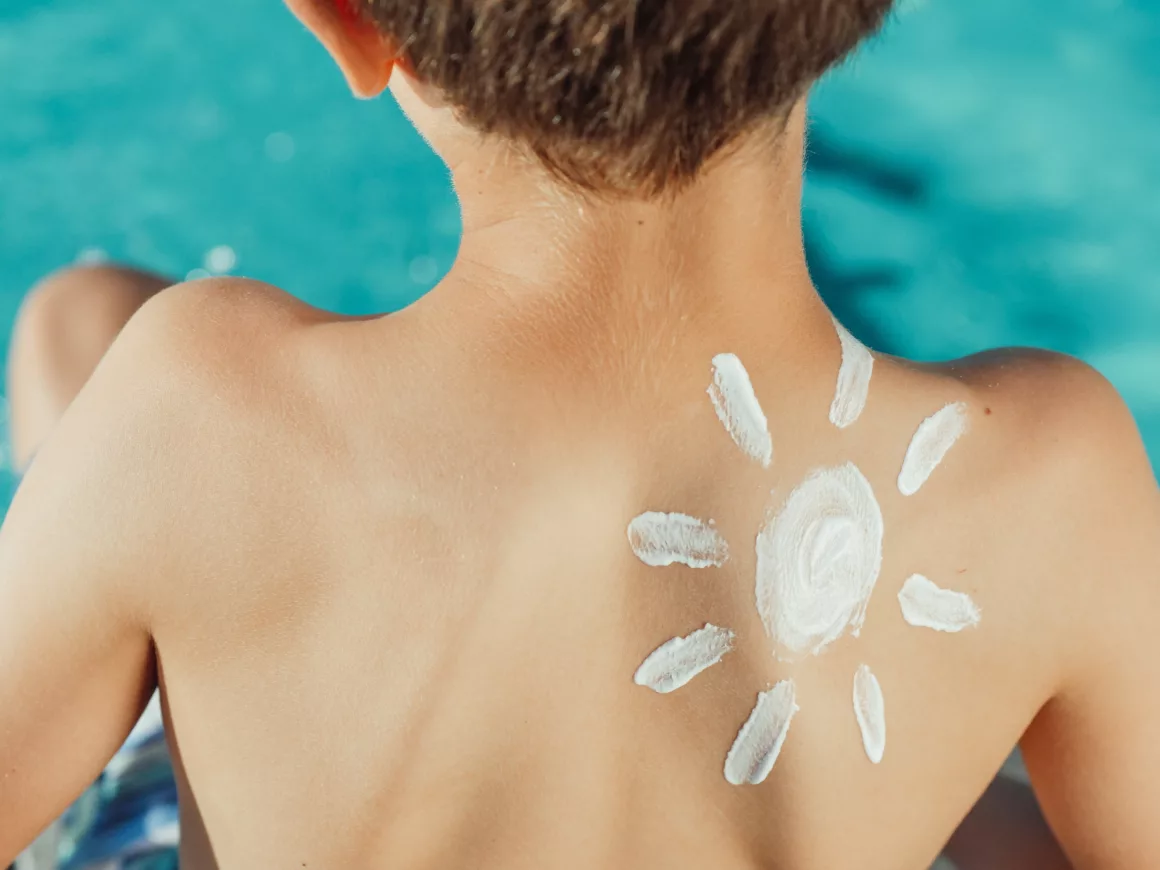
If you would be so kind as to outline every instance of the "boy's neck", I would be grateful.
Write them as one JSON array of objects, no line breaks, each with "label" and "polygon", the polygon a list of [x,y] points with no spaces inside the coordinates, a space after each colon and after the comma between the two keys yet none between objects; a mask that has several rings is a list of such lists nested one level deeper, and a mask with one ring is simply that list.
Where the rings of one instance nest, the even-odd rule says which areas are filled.
[{"label": "boy's neck", "polygon": [[808,274],[802,241],[800,212],[805,114],[801,105],[774,146],[755,138],[723,157],[693,185],[672,198],[650,201],[590,197],[571,193],[514,160],[503,161],[484,150],[454,165],[453,173],[463,212],[464,234],[453,278],[491,288],[500,305],[513,309],[583,310],[585,320],[620,320],[653,331],[695,320],[701,329],[742,327],[761,321],[769,339],[778,344],[777,331],[800,334],[811,326],[828,321]]}]

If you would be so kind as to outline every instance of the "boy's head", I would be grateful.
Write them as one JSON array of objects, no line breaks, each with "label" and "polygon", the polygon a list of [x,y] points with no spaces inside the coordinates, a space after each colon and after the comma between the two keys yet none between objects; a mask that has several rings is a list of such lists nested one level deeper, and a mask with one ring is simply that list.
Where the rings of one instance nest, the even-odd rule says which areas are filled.
[{"label": "boy's head", "polygon": [[894,0],[290,0],[290,4],[336,55],[358,93],[373,94],[385,87],[394,58],[429,91],[440,95],[464,123],[484,133],[500,135],[532,152],[559,176],[580,187],[611,193],[654,195],[687,184],[710,158],[751,131],[776,129],[812,82],[880,25]]}]

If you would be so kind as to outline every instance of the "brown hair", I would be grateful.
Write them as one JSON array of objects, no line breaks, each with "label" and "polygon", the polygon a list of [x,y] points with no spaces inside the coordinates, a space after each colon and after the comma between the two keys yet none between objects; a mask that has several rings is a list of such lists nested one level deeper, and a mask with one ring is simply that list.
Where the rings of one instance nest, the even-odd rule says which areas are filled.
[{"label": "brown hair", "polygon": [[500,134],[530,149],[558,176],[586,190],[652,196],[687,184],[718,151],[768,121],[780,121],[813,81],[880,25],[894,0],[360,0],[382,31],[400,42],[403,56],[422,79],[439,89],[465,122],[484,132]]}]

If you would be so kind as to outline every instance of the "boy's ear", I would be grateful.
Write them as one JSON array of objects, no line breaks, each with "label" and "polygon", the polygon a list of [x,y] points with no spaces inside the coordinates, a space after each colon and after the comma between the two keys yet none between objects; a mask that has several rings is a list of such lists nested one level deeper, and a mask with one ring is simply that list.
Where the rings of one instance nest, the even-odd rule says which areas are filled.
[{"label": "boy's ear", "polygon": [[287,0],[287,5],[296,16],[320,41],[338,64],[356,97],[369,99],[380,95],[388,85],[397,57],[395,46],[372,22],[358,12],[354,4],[360,0]]}]

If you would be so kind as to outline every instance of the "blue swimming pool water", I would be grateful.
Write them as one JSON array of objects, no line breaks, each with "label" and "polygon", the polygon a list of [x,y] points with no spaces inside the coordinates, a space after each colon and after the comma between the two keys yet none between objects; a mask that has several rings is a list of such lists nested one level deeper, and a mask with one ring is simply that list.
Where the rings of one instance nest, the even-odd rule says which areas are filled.
[{"label": "blue swimming pool water", "polygon": [[[831,303],[868,341],[882,349],[924,359],[945,358],[1007,343],[1045,346],[1080,355],[1106,372],[1128,397],[1154,453],[1160,457],[1160,87],[1160,0],[904,0],[886,33],[817,89],[805,218],[813,270]],[[362,104],[350,98],[328,60],[276,0],[176,0],[158,5],[129,0],[0,0],[0,329],[9,325],[24,289],[40,275],[91,249],[181,277],[199,266],[212,247],[229,244],[239,255],[238,272],[275,282],[316,305],[359,313],[399,307],[430,287],[454,257],[460,220],[445,174],[390,100]]]},{"label": "blue swimming pool water", "polygon": [[[923,359],[946,358],[1004,344],[1038,345],[1077,354],[1101,368],[1127,396],[1155,458],[1160,459],[1160,91],[1160,0],[904,0],[887,32],[816,89],[805,213],[806,233],[814,276],[836,311],[878,349]],[[361,104],[350,98],[328,60],[275,0],[0,0],[0,352],[23,292],[41,275],[67,262],[100,253],[180,277],[202,266],[209,251],[228,244],[239,258],[235,271],[278,284],[316,305],[355,314],[398,308],[433,286],[455,254],[460,220],[445,173],[389,100]]]}]

